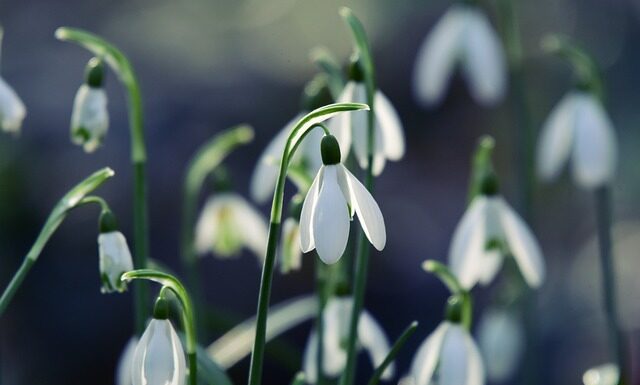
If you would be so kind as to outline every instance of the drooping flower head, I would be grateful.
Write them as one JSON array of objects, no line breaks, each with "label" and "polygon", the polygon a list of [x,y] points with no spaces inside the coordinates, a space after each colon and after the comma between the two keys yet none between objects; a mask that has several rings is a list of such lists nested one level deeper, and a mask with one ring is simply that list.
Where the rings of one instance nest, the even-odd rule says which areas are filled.
[{"label": "drooping flower head", "polygon": [[122,274],[133,269],[133,264],[130,250],[125,237],[117,228],[115,217],[111,211],[105,210],[100,217],[100,234],[98,238],[99,252],[99,267],[103,293],[122,292],[126,290],[126,283],[119,280]]},{"label": "drooping flower head", "polygon": [[[349,296],[332,297],[328,300],[323,312],[323,365],[322,374],[331,377],[336,377],[344,371],[347,359],[347,353],[345,348],[348,337],[350,318],[353,306],[353,298]],[[373,367],[378,367],[389,353],[390,345],[382,328],[378,323],[367,311],[363,310],[360,315],[357,332],[359,346],[366,350],[371,360]],[[316,383],[318,371],[317,365],[318,349],[317,332],[312,330],[304,352],[303,361],[305,376],[308,383]],[[382,375],[382,379],[387,380],[393,376],[395,369],[393,362]]]},{"label": "drooping flower head", "polygon": [[[0,128],[2,131],[16,134],[19,133],[24,119],[26,115],[26,109],[22,101],[13,89],[4,79],[0,77]],[[0,26],[0,43],[1,43],[3,32],[2,28]]]},{"label": "drooping flower head", "polygon": [[529,286],[536,288],[542,284],[545,274],[544,260],[538,243],[527,225],[499,194],[498,183],[495,173],[489,173],[483,180],[480,194],[472,200],[455,230],[449,251],[449,266],[465,289],[470,289],[477,283],[487,284],[492,281],[501,267],[505,256],[512,255],[524,279]]},{"label": "drooping flower head", "polygon": [[71,140],[74,144],[81,145],[86,152],[93,152],[100,146],[108,130],[109,122],[109,118],[107,108],[107,98],[103,87],[105,72],[104,65],[100,59],[96,58],[92,58],[87,65],[86,71],[85,82],[79,89],[74,100],[73,110],[71,120]]},{"label": "drooping flower head", "polygon": [[499,37],[493,28],[484,12],[475,4],[459,4],[452,5],[431,31],[418,51],[414,72],[415,93],[419,101],[426,106],[436,106],[442,101],[456,66],[460,66],[462,74],[468,85],[471,95],[477,103],[484,105],[494,105],[502,99],[505,93],[507,78],[505,54]]},{"label": "drooping flower head", "polygon": [[386,233],[384,219],[376,202],[369,192],[351,172],[341,164],[340,147],[336,138],[331,135],[325,135],[321,143],[321,152],[323,165],[319,170],[307,194],[302,207],[300,222],[300,244],[303,252],[308,252],[315,249],[322,261],[328,264],[332,264],[338,261],[344,252],[348,240],[350,221],[354,213],[357,215],[365,235],[377,250],[382,250],[386,242]]}]

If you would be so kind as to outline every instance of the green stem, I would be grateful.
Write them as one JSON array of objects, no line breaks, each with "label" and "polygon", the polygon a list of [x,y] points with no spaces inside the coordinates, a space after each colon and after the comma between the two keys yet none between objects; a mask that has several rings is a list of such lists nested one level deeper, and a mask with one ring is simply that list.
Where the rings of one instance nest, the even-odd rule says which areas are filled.
[{"label": "green stem", "polygon": [[393,361],[401,349],[405,344],[408,339],[413,335],[418,325],[418,321],[413,321],[403,332],[400,336],[396,341],[387,355],[381,364],[374,372],[368,384],[369,385],[377,385],[384,372],[387,368]]},{"label": "green stem", "polygon": [[19,288],[30,270],[35,263],[50,238],[64,220],[70,210],[82,204],[85,196],[97,188],[105,181],[115,174],[110,168],[104,168],[94,173],[75,186],[64,195],[54,207],[34,243],[24,259],[20,267],[13,277],[0,298],[0,316],[3,314],[16,292]]},{"label": "green stem", "polygon": [[597,189],[595,193],[596,197],[596,208],[600,261],[602,273],[602,288],[604,297],[603,301],[607,324],[609,341],[612,355],[620,370],[620,376],[618,384],[628,384],[628,369],[624,336],[620,327],[616,299],[615,274],[612,251],[612,237],[611,235],[612,227],[611,193],[608,185]]},{"label": "green stem", "polygon": [[319,108],[309,113],[299,120],[288,136],[280,163],[280,167],[272,203],[268,240],[261,278],[256,317],[256,333],[251,358],[248,381],[249,385],[260,385],[263,366],[268,310],[275,260],[277,252],[282,213],[284,194],[284,189],[290,160],[305,137],[316,125],[336,114],[342,112],[368,109],[367,105],[356,103],[336,103]]},{"label": "green stem", "polygon": [[186,337],[186,349],[189,366],[189,385],[197,385],[197,342],[194,313],[191,299],[187,291],[180,281],[175,277],[171,275],[150,269],[140,269],[127,272],[122,275],[121,280],[127,282],[138,279],[153,281],[171,289],[176,295],[180,301],[182,308],[182,322]]},{"label": "green stem", "polygon": [[[82,30],[65,27],[56,30],[55,35],[59,40],[73,42],[87,49],[107,62],[127,90],[128,94],[128,101],[129,123],[131,143],[131,159],[134,173],[134,267],[139,268],[146,268],[149,250],[148,211],[146,169],[146,150],[144,138],[142,100],[139,84],[129,61],[123,53],[115,46],[98,36]],[[139,282],[133,287],[134,293],[135,325],[137,334],[141,335],[150,312],[145,304],[148,297],[148,285]]]}]

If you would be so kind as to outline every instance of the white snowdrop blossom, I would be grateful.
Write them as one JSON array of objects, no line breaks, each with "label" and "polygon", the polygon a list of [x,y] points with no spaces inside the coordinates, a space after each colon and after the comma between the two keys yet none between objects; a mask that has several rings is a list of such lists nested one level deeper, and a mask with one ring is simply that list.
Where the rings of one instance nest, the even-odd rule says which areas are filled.
[{"label": "white snowdrop blossom", "polygon": [[323,138],[321,146],[324,165],[320,168],[304,200],[300,220],[300,243],[302,251],[306,253],[315,249],[323,262],[331,265],[340,259],[346,247],[348,239],[350,223],[353,213],[357,214],[359,220],[366,237],[377,250],[382,250],[386,243],[386,231],[383,216],[376,202],[369,192],[351,172],[340,163],[340,153],[339,146],[335,137],[328,135]]},{"label": "white snowdrop blossom", "polygon": [[485,381],[485,375],[481,355],[473,339],[468,332],[461,324],[443,321],[422,344],[414,357],[411,369],[413,380],[412,385],[483,385]]},{"label": "white snowdrop blossom", "polygon": [[617,365],[612,363],[608,363],[595,367],[591,368],[585,372],[582,378],[584,385],[614,385],[618,384],[619,379],[620,375],[620,371]]},{"label": "white snowdrop blossom", "polygon": [[500,195],[485,195],[481,194],[474,198],[455,230],[449,252],[449,266],[465,289],[471,289],[476,283],[487,284],[492,281],[501,267],[504,257],[508,253],[513,255],[523,277],[529,286],[536,288],[542,284],[545,274],[545,266],[543,256],[539,246],[529,227],[525,223]]},{"label": "white snowdrop blossom", "polygon": [[[373,173],[377,176],[383,171],[386,160],[399,161],[405,154],[405,139],[402,125],[398,114],[388,98],[378,90],[374,96],[374,111],[375,115],[374,138]],[[360,167],[366,169],[368,165],[368,117],[369,111],[356,111],[342,114],[332,120],[336,132],[347,132],[351,129],[352,145]],[[366,84],[356,81],[348,81],[338,101],[344,102],[367,103]],[[345,149],[345,143],[340,142],[341,149]]]},{"label": "white snowdrop blossom", "polygon": [[107,98],[104,89],[91,87],[84,83],[79,89],[75,97],[71,121],[71,139],[74,144],[82,145],[84,150],[89,153],[95,151],[101,144],[108,131],[109,119],[107,108]]},{"label": "white snowdrop blossom", "polygon": [[300,247],[300,228],[298,220],[290,217],[283,222],[282,237],[280,249],[280,269],[281,273],[285,274],[291,271],[298,270],[301,268],[302,260],[302,255]]},{"label": "white snowdrop blossom", "polygon": [[260,258],[264,257],[268,234],[267,224],[263,216],[242,197],[237,194],[229,192],[221,192],[208,199],[201,213],[196,225],[195,247],[197,252],[202,255],[210,251],[220,258],[236,257],[244,246]]},{"label": "white snowdrop blossom", "polygon": [[0,77],[0,128],[6,132],[17,133],[21,130],[22,123],[26,115],[26,109],[22,101],[13,89],[4,79]]},{"label": "white snowdrop blossom", "polygon": [[[259,203],[263,203],[272,197],[274,190],[279,170],[280,162],[288,136],[296,124],[308,111],[302,111],[290,121],[285,126],[271,141],[260,156],[252,175],[250,185],[251,198]],[[320,127],[316,127],[306,137],[294,155],[291,164],[304,164],[310,175],[314,175],[323,163],[318,149],[324,133]],[[327,123],[327,128],[339,141],[341,148],[349,150],[351,142],[351,132],[336,123],[336,119],[332,119]]]},{"label": "white snowdrop blossom", "polygon": [[[345,348],[348,337],[350,318],[353,306],[353,299],[350,295],[341,297],[333,297],[327,301],[323,314],[323,374],[329,377],[336,377],[344,371],[347,359],[347,353]],[[390,345],[384,331],[374,318],[365,310],[363,310],[358,321],[358,343],[360,347],[366,350],[371,360],[373,367],[377,367],[382,364],[390,349]],[[317,380],[317,363],[318,345],[317,332],[312,330],[305,349],[303,359],[303,368],[307,382],[314,384]],[[395,367],[393,363],[383,372],[382,380],[390,380],[394,373]]]},{"label": "white snowdrop blossom", "polygon": [[511,378],[517,370],[525,348],[525,340],[524,331],[519,319],[513,314],[505,310],[497,309],[489,309],[484,312],[479,322],[477,332],[477,340],[484,360],[488,381],[501,383]]},{"label": "white snowdrop blossom", "polygon": [[152,319],[143,334],[135,350],[131,368],[132,385],[184,385],[187,372],[184,352],[179,338],[169,320],[165,319]]},{"label": "white snowdrop blossom", "polygon": [[130,338],[120,356],[117,367],[116,374],[116,385],[132,385],[132,380],[131,371],[133,359],[138,342],[138,338],[134,336]]},{"label": "white snowdrop blossom", "polygon": [[133,264],[130,250],[127,244],[126,239],[120,231],[111,231],[109,232],[101,233],[98,238],[99,252],[99,267],[103,293],[122,292],[126,290],[126,284],[120,280],[122,274],[133,269]]},{"label": "white snowdrop blossom", "polygon": [[613,180],[617,161],[617,143],[613,125],[601,102],[591,92],[575,90],[567,94],[552,111],[543,126],[537,149],[537,167],[539,175],[546,180],[552,180],[559,175],[564,165],[571,157],[571,167],[574,180],[581,186],[587,188],[596,188]]},{"label": "white snowdrop blossom", "polygon": [[482,105],[494,105],[502,99],[506,90],[507,75],[505,54],[500,39],[482,10],[475,5],[457,4],[451,7],[437,23],[425,40],[418,52],[414,73],[415,93],[420,102],[427,106],[434,106],[440,103],[443,99],[455,68],[459,64],[472,96],[476,102]]}]

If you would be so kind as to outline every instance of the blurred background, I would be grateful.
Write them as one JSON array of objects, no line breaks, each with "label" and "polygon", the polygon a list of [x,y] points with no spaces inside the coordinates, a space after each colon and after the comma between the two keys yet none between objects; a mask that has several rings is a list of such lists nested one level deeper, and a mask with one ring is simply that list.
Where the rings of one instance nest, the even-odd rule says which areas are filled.
[{"label": "blurred background", "polygon": [[[257,157],[273,135],[298,112],[301,87],[318,71],[309,61],[309,50],[321,44],[344,61],[351,51],[351,38],[338,13],[339,6],[350,5],[363,22],[371,39],[380,88],[391,98],[403,121],[408,145],[404,160],[389,164],[377,182],[376,195],[384,213],[389,237],[385,251],[372,254],[365,306],[382,324],[392,339],[414,318],[421,322],[418,331],[399,355],[398,373],[406,373],[416,348],[441,319],[447,292],[439,281],[418,268],[427,257],[445,261],[451,235],[465,208],[471,153],[479,136],[491,133],[496,139],[495,161],[506,199],[518,207],[516,129],[509,97],[496,108],[480,108],[469,97],[465,83],[456,75],[443,106],[429,111],[419,107],[412,96],[411,77],[418,46],[451,2],[445,1],[172,0],[143,1],[25,0],[0,4],[0,22],[5,29],[1,75],[24,100],[28,110],[21,137],[0,136],[0,285],[4,288],[37,235],[51,208],[68,188],[98,168],[110,165],[118,175],[99,190],[118,215],[123,233],[132,239],[132,187],[125,94],[111,72],[107,79],[111,125],[104,147],[89,156],[68,140],[72,102],[90,55],[76,46],[56,41],[52,32],[63,24],[93,31],[118,45],[130,58],[141,81],[146,117],[152,257],[179,271],[178,246],[183,169],[195,149],[214,134],[243,121],[256,127],[255,142],[236,151],[227,161],[236,189],[245,195]],[[53,237],[0,322],[0,379],[3,384],[113,384],[116,362],[132,331],[131,295],[101,295],[97,264],[97,208],[86,208],[72,213]],[[588,49],[603,68],[609,109],[620,142],[620,159],[615,188],[615,257],[622,320],[636,363],[640,352],[640,257],[640,177],[637,172],[640,141],[640,49],[640,1],[540,0],[516,1],[524,45],[527,94],[536,132],[551,109],[571,85],[570,68],[560,60],[543,56],[538,43],[547,32],[562,32],[574,37]],[[548,280],[534,299],[538,384],[579,383],[583,370],[610,360],[601,308],[600,277],[596,252],[593,195],[574,186],[565,174],[558,184],[536,186],[532,226],[545,252]],[[201,259],[201,271],[206,283],[206,299],[236,322],[254,315],[260,271],[256,258],[248,254],[234,260]],[[279,341],[295,354],[288,360],[267,359],[267,384],[288,383],[298,366],[309,329],[308,323],[284,335]],[[313,290],[313,262],[307,257],[300,272],[275,276],[272,304]],[[495,294],[491,287],[477,289],[476,316]],[[236,383],[246,382],[247,358],[229,371]],[[361,360],[360,380],[366,380],[370,371],[368,360]],[[491,17],[495,23],[494,2],[487,1]]]}]

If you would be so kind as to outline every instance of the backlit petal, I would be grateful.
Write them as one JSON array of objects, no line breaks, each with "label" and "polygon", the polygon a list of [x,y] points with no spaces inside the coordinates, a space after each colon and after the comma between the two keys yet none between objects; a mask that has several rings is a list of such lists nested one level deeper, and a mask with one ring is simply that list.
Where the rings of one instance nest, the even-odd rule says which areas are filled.
[{"label": "backlit petal", "polygon": [[405,142],[403,128],[398,114],[393,106],[386,96],[381,91],[376,91],[374,105],[376,117],[376,122],[381,133],[382,145],[385,157],[391,160],[397,161],[403,157],[405,150]]},{"label": "backlit petal", "polygon": [[268,229],[266,221],[263,216],[242,197],[239,195],[234,194],[232,203],[230,209],[233,214],[234,225],[238,234],[242,236],[245,246],[250,250],[261,260],[265,257],[268,234]]},{"label": "backlit petal", "polygon": [[332,264],[338,261],[344,252],[348,239],[350,222],[348,209],[346,200],[339,187],[337,177],[337,170],[342,165],[330,165],[323,167],[324,172],[323,181],[320,188],[312,219],[313,225],[312,232],[316,250],[321,260],[328,264]]},{"label": "backlit petal", "polygon": [[543,126],[537,148],[537,171],[541,178],[547,180],[552,180],[558,176],[567,160],[573,147],[577,114],[577,102],[578,96],[571,92],[563,98],[552,111]]},{"label": "backlit petal", "polygon": [[5,80],[0,77],[0,127],[3,131],[16,133],[19,132],[26,114],[26,109],[22,101],[13,89]]},{"label": "backlit petal", "polygon": [[300,221],[300,245],[302,252],[306,253],[314,249],[315,245],[313,230],[313,216],[316,206],[318,195],[323,178],[324,168],[322,167],[316,176],[306,196],[302,207]]},{"label": "backlit petal", "polygon": [[484,359],[488,379],[493,382],[503,382],[511,378],[517,369],[525,347],[524,334],[523,328],[520,322],[515,316],[506,310],[494,309],[488,309],[483,314],[479,321],[477,334],[480,350]]},{"label": "backlit petal", "polygon": [[418,349],[411,366],[411,373],[414,381],[414,385],[430,385],[439,360],[444,338],[451,326],[450,322],[442,322],[427,338]]},{"label": "backlit petal", "polygon": [[454,233],[449,251],[449,266],[458,279],[460,283],[464,288],[469,289],[473,287],[479,279],[478,275],[482,268],[482,256],[484,255],[486,243],[486,222],[485,217],[488,204],[487,196],[478,196],[471,203],[456,228]]}]

